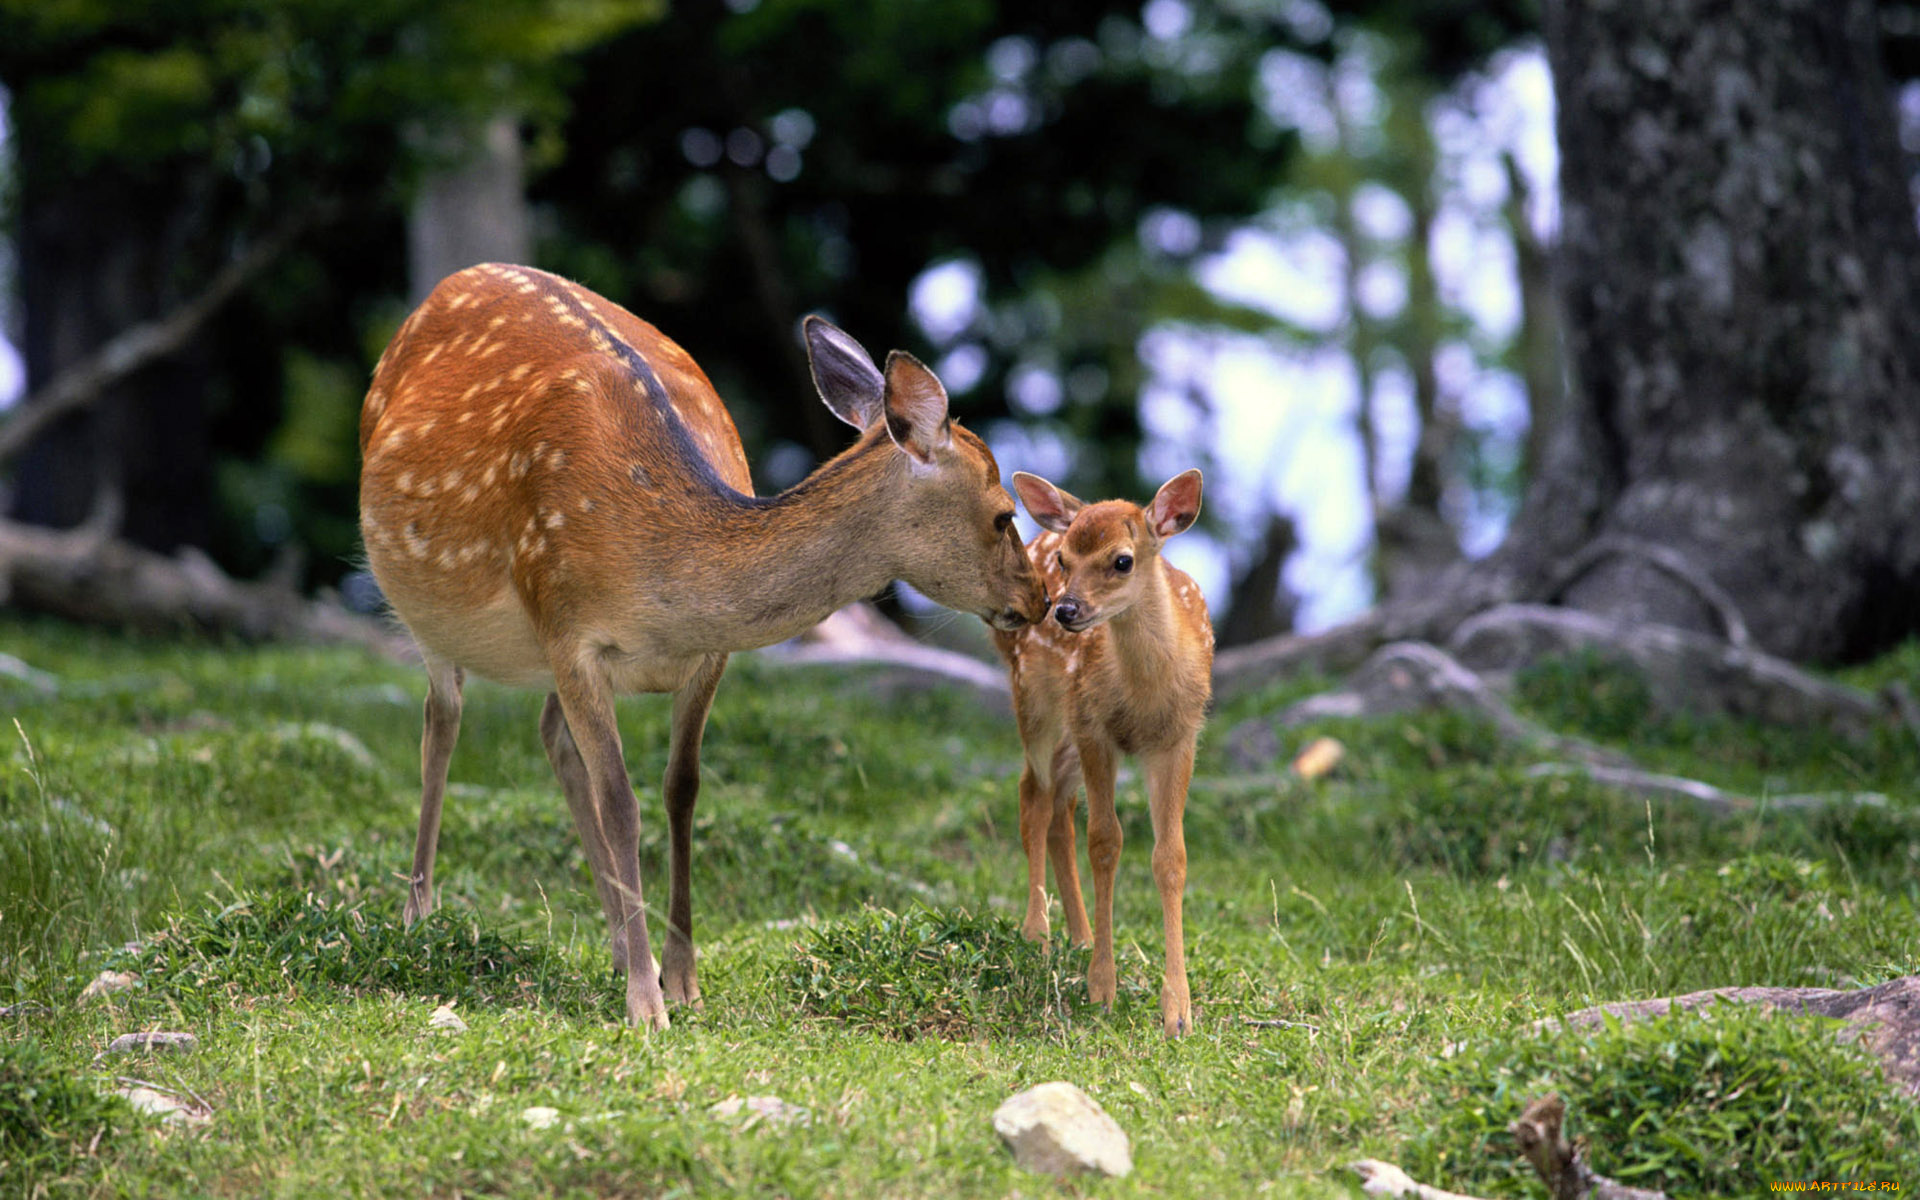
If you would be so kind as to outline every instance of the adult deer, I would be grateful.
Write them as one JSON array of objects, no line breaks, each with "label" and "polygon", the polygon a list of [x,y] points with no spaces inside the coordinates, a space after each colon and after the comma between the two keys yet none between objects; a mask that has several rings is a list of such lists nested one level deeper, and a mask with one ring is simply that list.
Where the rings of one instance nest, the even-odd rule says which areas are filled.
[{"label": "adult deer", "polygon": [[[1200,510],[1201,474],[1191,469],[1163,485],[1146,509],[1121,500],[1088,505],[1043,479],[1016,471],[1015,489],[1043,531],[1027,547],[1051,595],[1058,596],[1054,621],[993,635],[1010,668],[1025,764],[1020,783],[1020,829],[1029,871],[1028,907],[1021,932],[1040,941],[1050,932],[1044,879],[1050,857],[1070,937],[1076,945],[1094,944],[1088,979],[1091,1000],[1111,1006],[1117,991],[1112,932],[1112,897],[1123,834],[1114,807],[1116,758],[1126,752],[1143,760],[1155,844],[1151,865],[1162,902],[1165,954],[1161,1009],[1165,1034],[1175,1037],[1192,1031],[1192,1014],[1184,957],[1182,902],[1187,869],[1182,821],[1198,735],[1209,698],[1213,639],[1204,598],[1189,576],[1161,558],[1164,541],[1192,526]],[[1095,926],[1090,932],[1075,859],[1074,809],[1083,776],[1088,797],[1088,847],[1096,895]]]},{"label": "adult deer", "polygon": [[[934,375],[906,353],[890,354],[883,373],[846,333],[815,317],[804,325],[814,383],[831,411],[862,432],[856,443],[780,496],[755,497],[740,437],[706,375],[678,345],[617,305],[570,282],[530,268],[485,264],[447,277],[402,325],[377,366],[361,415],[361,525],[368,561],[390,604],[421,647],[428,678],[422,753],[422,804],[405,920],[410,924],[434,908],[432,875],[449,760],[457,740],[466,671],[511,685],[549,689],[539,729],[587,855],[611,929],[614,962],[626,972],[626,1015],[632,1024],[666,1028],[666,1004],[698,1001],[691,915],[689,852],[702,730],[729,652],[785,639],[896,578],[1007,631],[1044,617],[1048,603],[1012,524],[1013,506],[987,445],[949,419],[947,395]],[[673,692],[671,740],[663,787],[670,832],[668,933],[659,976],[654,975],[637,858],[638,812],[614,718],[616,693]]]}]

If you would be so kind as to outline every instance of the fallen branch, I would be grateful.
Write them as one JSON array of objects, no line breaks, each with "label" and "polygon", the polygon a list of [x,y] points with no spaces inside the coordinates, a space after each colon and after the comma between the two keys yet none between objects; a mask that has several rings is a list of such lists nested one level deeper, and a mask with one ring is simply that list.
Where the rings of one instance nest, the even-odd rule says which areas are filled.
[{"label": "fallen branch", "polygon": [[1554,1200],[1662,1200],[1666,1200],[1664,1192],[1635,1188],[1594,1173],[1586,1162],[1583,1147],[1569,1143],[1561,1131],[1566,1106],[1558,1095],[1549,1095],[1530,1102],[1509,1129],[1522,1153],[1540,1176]]},{"label": "fallen branch", "polygon": [[[1519,1118],[1507,1126],[1522,1154],[1539,1175],[1553,1200],[1668,1200],[1664,1192],[1631,1187],[1595,1173],[1586,1162],[1584,1147],[1569,1142],[1561,1132],[1566,1108],[1558,1094],[1529,1101]],[[1360,1160],[1349,1167],[1362,1177],[1362,1189],[1369,1194],[1429,1200],[1471,1200],[1475,1199],[1417,1182],[1395,1165],[1376,1160]]]},{"label": "fallen branch", "polygon": [[1350,1169],[1360,1176],[1362,1191],[1368,1194],[1395,1197],[1411,1197],[1415,1200],[1478,1200],[1473,1197],[1451,1192],[1415,1181],[1396,1165],[1373,1159],[1364,1159],[1350,1164]]},{"label": "fallen branch", "polygon": [[136,325],[115,336],[86,357],[68,367],[17,405],[14,414],[0,429],[0,462],[10,459],[55,421],[92,404],[106,389],[148,365],[179,350],[193,338],[208,319],[285,252],[294,241],[321,217],[323,210],[310,207],[288,217],[253,244],[244,254],[226,264],[199,294],[162,317]]},{"label": "fallen branch", "polygon": [[1528,768],[1529,777],[1583,776],[1603,784],[1643,796],[1690,799],[1714,815],[1732,815],[1762,809],[1823,809],[1833,807],[1886,807],[1889,798],[1879,793],[1805,793],[1755,797],[1725,790],[1697,780],[1619,766],[1590,763],[1548,762]]},{"label": "fallen branch", "polygon": [[246,639],[359,645],[391,658],[412,660],[411,643],[374,620],[351,612],[334,600],[304,598],[288,581],[248,582],[233,580],[203,553],[188,547],[169,557],[108,536],[93,528],[60,531],[0,519],[0,600],[90,623],[162,632],[186,629],[234,634]]}]

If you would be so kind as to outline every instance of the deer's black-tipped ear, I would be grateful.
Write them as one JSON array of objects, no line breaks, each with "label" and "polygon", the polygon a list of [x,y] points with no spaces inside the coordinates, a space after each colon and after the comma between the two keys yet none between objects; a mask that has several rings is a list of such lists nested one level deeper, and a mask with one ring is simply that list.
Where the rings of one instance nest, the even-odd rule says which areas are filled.
[{"label": "deer's black-tipped ear", "polygon": [[884,379],[884,412],[889,435],[898,447],[922,463],[930,461],[935,451],[949,443],[951,437],[947,394],[934,373],[907,352],[895,350],[888,355]]},{"label": "deer's black-tipped ear", "polygon": [[864,432],[880,416],[885,395],[885,381],[866,350],[848,334],[824,319],[810,314],[803,324],[811,374],[820,397],[838,418]]},{"label": "deer's black-tipped ear", "polygon": [[1016,471],[1012,477],[1015,490],[1029,513],[1038,524],[1052,532],[1065,533],[1074,517],[1084,506],[1083,502],[1045,479],[1029,473]]},{"label": "deer's black-tipped ear", "polygon": [[1184,531],[1192,526],[1197,519],[1200,507],[1202,476],[1198,468],[1187,471],[1162,485],[1147,510],[1148,523],[1157,537],[1164,539]]}]

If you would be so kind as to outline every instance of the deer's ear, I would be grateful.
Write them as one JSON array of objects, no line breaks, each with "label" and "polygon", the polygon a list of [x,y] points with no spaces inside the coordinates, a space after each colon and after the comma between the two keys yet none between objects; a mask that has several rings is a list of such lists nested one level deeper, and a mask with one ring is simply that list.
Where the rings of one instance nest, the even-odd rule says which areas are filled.
[{"label": "deer's ear", "polygon": [[879,417],[885,390],[884,380],[865,349],[848,334],[824,319],[810,315],[804,322],[805,341],[813,380],[820,397],[837,417],[863,432]]},{"label": "deer's ear", "polygon": [[1065,533],[1074,517],[1084,506],[1083,502],[1043,478],[1029,473],[1016,471],[1012,477],[1015,490],[1034,520],[1047,530],[1058,533]]},{"label": "deer's ear", "polygon": [[1162,485],[1147,510],[1148,524],[1158,538],[1164,539],[1184,531],[1192,526],[1197,519],[1200,507],[1202,479],[1201,472],[1196,468],[1187,471]]},{"label": "deer's ear", "polygon": [[947,394],[934,373],[907,352],[895,350],[889,354],[884,375],[884,414],[889,435],[898,447],[921,463],[930,462],[934,453],[951,441]]}]

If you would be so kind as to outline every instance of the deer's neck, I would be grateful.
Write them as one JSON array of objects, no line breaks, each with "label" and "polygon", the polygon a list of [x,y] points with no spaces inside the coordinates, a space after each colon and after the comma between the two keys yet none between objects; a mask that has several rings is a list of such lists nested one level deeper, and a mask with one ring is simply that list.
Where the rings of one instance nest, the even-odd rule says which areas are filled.
[{"label": "deer's neck", "polygon": [[1156,554],[1142,568],[1147,574],[1140,598],[1109,622],[1115,664],[1130,691],[1165,686],[1178,671],[1178,641],[1173,635],[1174,612],[1170,586],[1162,560]]},{"label": "deer's neck", "polygon": [[768,645],[799,634],[844,605],[875,594],[898,574],[900,566],[887,506],[881,499],[898,469],[890,447],[864,439],[786,492],[774,497],[717,497],[704,516],[710,530],[702,539],[709,566],[724,563],[724,569],[702,571],[706,594],[696,602],[705,627],[695,633],[704,650],[736,650]]}]

